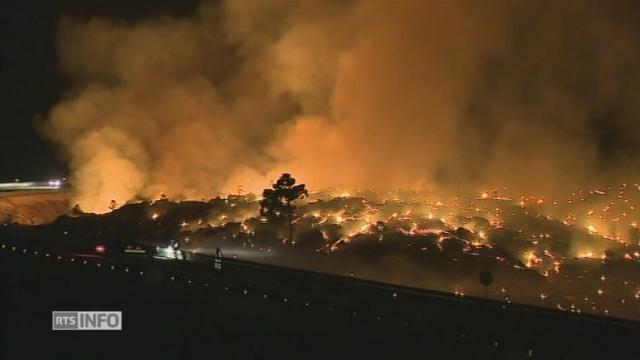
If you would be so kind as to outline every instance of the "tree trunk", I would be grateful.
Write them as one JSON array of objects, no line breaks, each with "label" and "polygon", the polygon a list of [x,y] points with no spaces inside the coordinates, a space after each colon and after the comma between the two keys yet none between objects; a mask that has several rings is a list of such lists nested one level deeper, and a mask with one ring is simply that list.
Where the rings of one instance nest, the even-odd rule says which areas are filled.
[{"label": "tree trunk", "polygon": [[289,240],[292,244],[293,242],[293,226],[292,217],[292,213],[290,210],[288,218],[289,234]]}]

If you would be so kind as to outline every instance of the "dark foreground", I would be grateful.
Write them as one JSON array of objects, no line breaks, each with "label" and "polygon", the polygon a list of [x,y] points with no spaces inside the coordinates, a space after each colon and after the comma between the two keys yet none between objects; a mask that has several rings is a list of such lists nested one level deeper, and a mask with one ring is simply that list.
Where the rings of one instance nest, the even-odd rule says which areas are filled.
[{"label": "dark foreground", "polygon": [[[0,358],[115,358],[181,358],[190,357],[258,359],[359,358],[526,359],[634,359],[640,356],[640,323],[549,310],[399,287],[347,278],[343,278],[224,259],[222,270],[215,270],[212,258],[198,257],[193,261],[170,261],[131,256],[109,259],[58,253],[50,249],[29,247],[23,242],[0,240],[4,247],[0,249]],[[123,311],[123,331],[52,331],[52,310],[91,311]]]}]

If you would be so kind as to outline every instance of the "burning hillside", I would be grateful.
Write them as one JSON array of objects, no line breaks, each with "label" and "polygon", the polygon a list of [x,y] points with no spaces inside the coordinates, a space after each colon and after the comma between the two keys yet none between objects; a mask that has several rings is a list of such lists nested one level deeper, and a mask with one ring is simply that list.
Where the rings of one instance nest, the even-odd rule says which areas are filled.
[{"label": "burning hillside", "polygon": [[640,202],[640,187],[623,183],[620,187],[577,191],[561,201],[548,200],[540,197],[509,197],[492,190],[471,198],[430,199],[426,194],[418,192],[355,191],[350,194],[313,193],[307,198],[296,202],[293,239],[285,227],[272,224],[260,214],[260,203],[254,195],[235,195],[203,202],[198,201],[176,202],[165,200],[129,204],[105,215],[84,214],[77,217],[62,217],[42,229],[63,243],[109,243],[113,247],[135,242],[150,247],[176,240],[184,250],[213,255],[220,248],[225,256],[451,292],[460,295],[484,296],[484,289],[477,279],[482,270],[492,271],[495,281],[488,289],[488,296],[495,299],[526,303],[579,313],[586,312],[640,320],[640,247],[636,208]]},{"label": "burning hillside", "polygon": [[[212,254],[218,247],[231,256],[467,294],[483,294],[476,276],[486,269],[496,275],[488,295],[578,312],[591,312],[639,319],[639,201],[640,111],[639,24],[631,14],[639,12],[631,3],[437,2],[266,2],[224,1],[203,3],[188,16],[165,15],[125,21],[108,18],[67,17],[60,21],[58,35],[59,65],[72,86],[51,110],[41,128],[64,149],[70,169],[72,204],[91,214],[61,218],[45,228],[64,240],[95,241],[114,238],[152,244],[174,239],[185,249]],[[298,175],[314,189],[357,189],[316,193],[301,201],[292,195],[284,205],[272,200],[273,209],[259,210],[265,200],[230,193],[258,192],[285,169]],[[286,211],[296,199],[297,216],[278,226],[264,217]]]}]

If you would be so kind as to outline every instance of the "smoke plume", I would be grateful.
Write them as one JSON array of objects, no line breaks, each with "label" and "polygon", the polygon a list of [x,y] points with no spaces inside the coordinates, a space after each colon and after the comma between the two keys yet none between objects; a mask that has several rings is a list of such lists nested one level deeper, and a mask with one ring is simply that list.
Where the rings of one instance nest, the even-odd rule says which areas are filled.
[{"label": "smoke plume", "polygon": [[536,2],[282,2],[229,1],[222,3],[203,3],[190,18],[156,17],[137,22],[100,18],[64,18],[60,23],[58,36],[60,68],[73,83],[63,100],[52,109],[45,129],[66,151],[71,166],[75,200],[86,211],[105,212],[113,199],[119,204],[138,198],[156,198],[163,194],[173,199],[205,198],[242,189],[257,192],[285,170],[314,188],[347,188],[418,189],[444,194],[476,193],[485,189],[508,187],[514,194],[531,193],[553,196],[581,187],[635,179],[640,141],[640,80],[640,36],[639,7],[634,3]]}]

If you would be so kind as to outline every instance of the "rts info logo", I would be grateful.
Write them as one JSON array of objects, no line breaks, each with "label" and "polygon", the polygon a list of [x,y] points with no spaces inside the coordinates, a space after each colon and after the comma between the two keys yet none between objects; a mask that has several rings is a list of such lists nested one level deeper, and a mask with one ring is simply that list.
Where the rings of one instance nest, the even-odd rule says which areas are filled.
[{"label": "rts info logo", "polygon": [[122,311],[52,311],[52,330],[122,330]]}]

